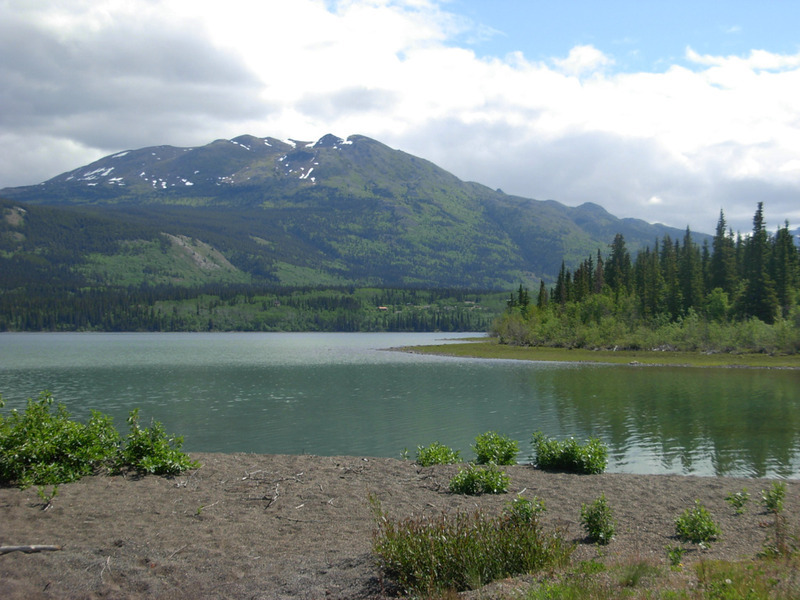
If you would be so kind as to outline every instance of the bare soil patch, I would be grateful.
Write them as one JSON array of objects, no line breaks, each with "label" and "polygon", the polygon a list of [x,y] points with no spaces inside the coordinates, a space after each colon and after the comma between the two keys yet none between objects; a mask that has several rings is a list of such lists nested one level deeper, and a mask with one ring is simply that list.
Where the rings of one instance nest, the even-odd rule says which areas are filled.
[{"label": "bare soil patch", "polygon": [[[373,522],[368,497],[373,492],[391,516],[429,515],[479,508],[498,513],[517,492],[543,499],[548,507],[543,520],[548,527],[563,527],[568,538],[579,543],[573,561],[598,558],[598,547],[586,542],[580,524],[580,507],[604,493],[619,520],[618,536],[602,550],[602,561],[648,560],[666,565],[666,547],[680,543],[674,537],[674,519],[698,498],[711,512],[722,530],[722,538],[705,551],[693,549],[683,558],[686,564],[701,558],[738,559],[756,556],[772,532],[772,519],[759,504],[759,493],[771,485],[771,480],[622,474],[580,475],[548,473],[524,465],[505,467],[512,481],[509,495],[471,497],[448,494],[448,480],[458,471],[458,465],[421,468],[409,461],[379,458],[235,454],[191,454],[204,466],[179,478],[95,476],[61,486],[47,511],[35,489],[0,488],[0,545],[58,544],[62,550],[27,554],[16,552],[0,555],[0,598],[293,598],[385,598],[397,595],[388,581],[383,581],[371,552]],[[790,529],[796,532],[800,510],[800,480],[789,480],[785,511]],[[747,486],[751,496],[747,514],[736,516],[724,497]]]}]

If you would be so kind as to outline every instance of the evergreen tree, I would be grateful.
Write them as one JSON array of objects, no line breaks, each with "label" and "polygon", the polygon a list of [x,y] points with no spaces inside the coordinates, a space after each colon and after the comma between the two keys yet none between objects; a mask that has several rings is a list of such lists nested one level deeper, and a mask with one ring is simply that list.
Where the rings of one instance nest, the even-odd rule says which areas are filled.
[{"label": "evergreen tree", "polygon": [[772,256],[770,273],[775,283],[775,290],[778,303],[784,315],[788,314],[788,310],[793,301],[793,291],[798,286],[799,266],[798,252],[794,245],[793,237],[789,229],[788,221],[783,228],[779,228],[775,237]]},{"label": "evergreen tree", "polygon": [[753,221],[753,232],[746,244],[745,259],[745,287],[741,300],[741,310],[744,316],[753,316],[767,323],[772,323],[778,308],[778,301],[775,291],[775,285],[767,270],[770,264],[770,251],[769,238],[764,224],[763,213],[763,203],[759,202]]},{"label": "evergreen tree", "polygon": [[681,286],[682,302],[682,307],[684,314],[691,308],[697,309],[702,305],[704,294],[703,288],[701,256],[699,250],[692,239],[690,230],[688,226],[684,235],[683,246],[679,255],[679,277]]},{"label": "evergreen tree", "polygon": [[610,256],[605,267],[605,278],[610,288],[617,296],[621,293],[629,293],[630,287],[632,270],[630,254],[628,253],[623,235],[618,233],[615,237],[612,243]]},{"label": "evergreen tree", "polygon": [[721,210],[712,244],[712,252],[709,265],[709,289],[719,288],[731,295],[735,292],[737,278],[736,255],[736,247],[732,236],[726,232],[726,224],[724,214]]},{"label": "evergreen tree", "polygon": [[598,249],[594,275],[593,278],[593,293],[598,294],[602,292],[603,287],[605,284],[604,263],[601,254],[600,249]]},{"label": "evergreen tree", "polygon": [[542,309],[548,305],[549,301],[549,295],[547,289],[543,280],[540,282],[540,286],[537,299],[537,306]]},{"label": "evergreen tree", "polygon": [[677,253],[676,249],[678,246],[677,240],[674,244],[668,235],[664,235],[661,254],[661,266],[664,282],[664,307],[672,319],[676,319],[681,313],[683,305],[682,292],[679,278]]}]

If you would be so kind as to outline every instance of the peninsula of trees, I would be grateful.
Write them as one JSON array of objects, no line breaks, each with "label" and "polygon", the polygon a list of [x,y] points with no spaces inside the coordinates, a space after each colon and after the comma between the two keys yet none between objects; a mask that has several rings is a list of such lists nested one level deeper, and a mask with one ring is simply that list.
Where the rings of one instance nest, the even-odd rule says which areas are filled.
[{"label": "peninsula of trees", "polygon": [[722,210],[711,245],[697,246],[688,227],[681,241],[668,236],[641,250],[633,260],[621,234],[617,234],[605,259],[600,252],[584,261],[573,272],[562,266],[555,285],[550,289],[542,282],[536,299],[522,286],[509,298],[507,311],[493,324],[492,333],[508,344],[608,349],[659,349],[728,352],[734,351],[795,353],[800,351],[800,256],[787,222],[772,235],[766,231],[762,203],[758,203],[751,234],[743,236],[728,229]]}]

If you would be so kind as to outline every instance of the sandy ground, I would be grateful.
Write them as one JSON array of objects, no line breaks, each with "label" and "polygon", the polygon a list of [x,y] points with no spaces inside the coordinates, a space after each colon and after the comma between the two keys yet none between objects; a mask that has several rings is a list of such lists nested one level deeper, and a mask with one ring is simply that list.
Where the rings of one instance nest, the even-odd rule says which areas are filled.
[{"label": "sandy ground", "polygon": [[[506,467],[512,481],[509,495],[471,497],[448,494],[448,483],[458,466],[419,467],[410,461],[379,458],[228,454],[193,454],[204,466],[179,478],[95,476],[62,486],[46,511],[36,489],[0,488],[0,546],[44,544],[61,546],[60,550],[26,554],[19,551],[0,555],[0,598],[35,598],[385,598],[397,593],[378,571],[370,548],[374,529],[368,496],[375,493],[390,516],[430,515],[480,507],[496,513],[519,491],[546,501],[545,526],[564,526],[568,537],[578,544],[573,561],[597,558],[599,549],[586,541],[580,523],[580,508],[604,492],[619,522],[617,537],[602,550],[603,561],[648,560],[666,565],[666,547],[678,544],[674,536],[674,519],[698,498],[712,513],[724,534],[708,551],[691,550],[683,559],[687,564],[702,557],[734,559],[752,557],[759,552],[773,529],[759,502],[760,491],[771,486],[768,480],[610,474],[586,476],[543,472],[527,466]],[[800,480],[789,481],[786,505],[789,527],[796,531],[800,509]],[[746,486],[752,496],[746,514],[737,516],[724,499]]]}]

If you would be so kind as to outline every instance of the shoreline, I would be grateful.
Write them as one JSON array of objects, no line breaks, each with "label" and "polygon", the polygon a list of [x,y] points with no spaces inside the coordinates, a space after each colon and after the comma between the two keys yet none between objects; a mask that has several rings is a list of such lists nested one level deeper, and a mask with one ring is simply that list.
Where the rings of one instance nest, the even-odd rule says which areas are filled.
[{"label": "shoreline", "polygon": [[538,362],[566,362],[580,364],[605,364],[650,367],[716,368],[740,368],[765,369],[800,370],[800,355],[733,354],[669,351],[623,350],[595,350],[503,345],[493,339],[420,346],[411,346],[395,348],[393,350],[411,353],[469,358],[511,360]]},{"label": "shoreline", "polygon": [[[60,487],[46,511],[36,489],[0,488],[0,545],[47,544],[61,546],[60,551],[25,554],[17,552],[0,557],[0,594],[5,598],[83,598],[87,597],[144,598],[321,598],[379,599],[397,597],[379,572],[371,550],[374,522],[368,496],[373,493],[391,518],[423,517],[479,510],[496,515],[518,494],[540,498],[546,505],[542,526],[561,530],[566,539],[577,545],[571,564],[595,560],[611,566],[639,560],[668,569],[667,546],[685,546],[683,577],[691,575],[690,565],[700,560],[748,560],[756,556],[770,539],[772,517],[764,512],[758,497],[774,480],[708,476],[619,474],[581,475],[546,472],[522,464],[503,468],[512,479],[507,495],[462,496],[449,493],[448,482],[461,465],[420,466],[400,459],[350,456],[333,456],[190,453],[203,466],[174,478],[95,475]],[[674,519],[697,499],[707,507],[723,533],[707,550],[675,539]],[[604,493],[618,522],[617,535],[608,546],[588,544],[580,524],[580,507]],[[784,513],[792,533],[796,530],[800,508],[800,480],[785,480],[787,491]],[[724,497],[748,487],[751,497],[746,514],[736,515]]]}]

